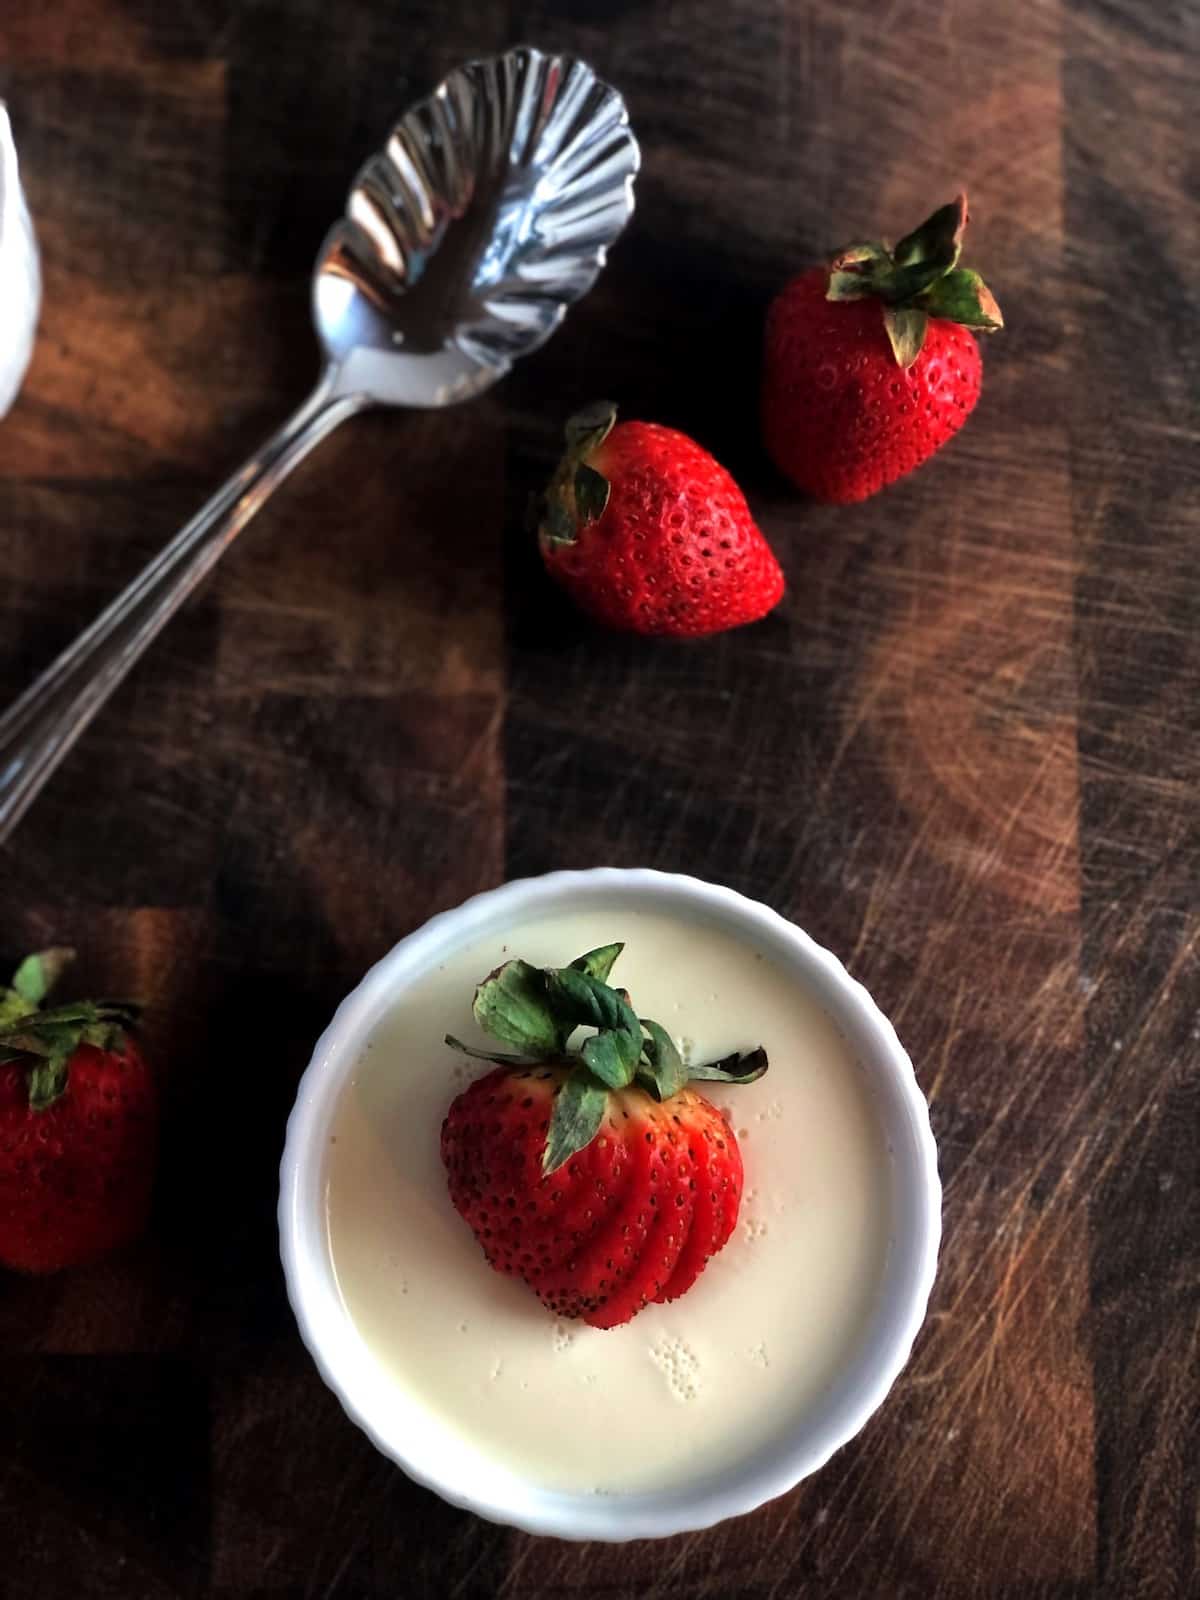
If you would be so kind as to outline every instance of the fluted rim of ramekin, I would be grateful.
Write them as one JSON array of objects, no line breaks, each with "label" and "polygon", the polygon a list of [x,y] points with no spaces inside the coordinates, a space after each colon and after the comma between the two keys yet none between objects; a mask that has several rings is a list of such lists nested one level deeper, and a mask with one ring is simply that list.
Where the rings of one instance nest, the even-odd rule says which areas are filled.
[{"label": "fluted rim of ramekin", "polygon": [[[433,916],[376,962],[341,1004],[317,1042],[289,1117],[280,1172],[278,1223],[286,1289],[301,1338],[322,1377],[354,1424],[414,1481],[452,1505],[496,1523],[563,1539],[619,1542],[698,1531],[753,1510],[795,1487],[855,1436],[883,1402],[907,1362],[924,1318],[936,1271],[941,1233],[941,1188],[928,1109],[911,1061],[889,1020],[836,956],[771,908],[736,891],[690,876],[651,869],[603,867],[555,872],[508,881]],[[321,1162],[325,1136],[354,1050],[347,1040],[362,1044],[387,1007],[393,972],[425,945],[436,948],[451,933],[457,947],[482,934],[485,925],[526,913],[534,901],[616,890],[655,899],[671,898],[707,908],[748,935],[755,930],[791,946],[837,998],[823,992],[820,999],[837,1023],[849,1015],[871,1044],[871,1071],[885,1070],[901,1095],[915,1154],[913,1193],[920,1219],[915,1264],[899,1292],[903,1300],[883,1357],[862,1378],[852,1399],[813,1438],[798,1424],[796,1446],[759,1466],[749,1463],[702,1483],[695,1494],[573,1495],[543,1490],[516,1477],[527,1493],[520,1505],[474,1494],[467,1483],[446,1481],[379,1431],[368,1414],[347,1395],[337,1365],[315,1332],[297,1242],[307,1163]],[[345,1057],[335,1088],[325,1083],[334,1053]],[[327,1249],[323,1257],[328,1294],[338,1296]]]}]

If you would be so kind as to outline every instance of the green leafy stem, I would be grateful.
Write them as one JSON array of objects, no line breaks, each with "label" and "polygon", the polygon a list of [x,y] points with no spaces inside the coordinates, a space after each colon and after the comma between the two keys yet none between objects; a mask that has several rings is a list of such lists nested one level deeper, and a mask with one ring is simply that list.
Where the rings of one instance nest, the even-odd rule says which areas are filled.
[{"label": "green leafy stem", "polygon": [[[767,1070],[767,1055],[761,1048],[700,1066],[687,1067],[669,1033],[654,1020],[637,1017],[627,992],[607,983],[623,945],[616,942],[590,951],[566,967],[541,969],[517,959],[505,963],[478,986],[472,1010],[479,1027],[515,1051],[476,1050],[448,1034],[445,1043],[466,1054],[503,1065],[528,1066],[552,1063],[571,1069],[556,1096],[542,1168],[548,1175],[590,1142],[601,1126],[609,1092],[637,1084],[658,1101],[667,1101],[692,1080],[745,1084],[760,1078]],[[574,1050],[567,1043],[579,1028],[593,1029]]]},{"label": "green leafy stem", "polygon": [[80,1001],[45,1009],[43,1002],[75,955],[69,948],[55,947],[27,957],[18,968],[8,988],[0,987],[0,1064],[20,1060],[29,1065],[29,1106],[34,1111],[45,1110],[65,1093],[70,1058],[82,1042],[107,1050],[122,1050],[125,1033],[136,1025],[141,1009],[134,1003],[114,1000]]},{"label": "green leafy stem", "polygon": [[966,195],[961,193],[890,250],[881,242],[856,243],[840,250],[831,263],[825,297],[832,301],[851,301],[872,298],[882,302],[884,325],[897,363],[904,369],[912,365],[923,349],[931,316],[955,322],[979,332],[993,332],[1003,327],[1003,318],[993,295],[977,272],[959,265],[968,214]]}]

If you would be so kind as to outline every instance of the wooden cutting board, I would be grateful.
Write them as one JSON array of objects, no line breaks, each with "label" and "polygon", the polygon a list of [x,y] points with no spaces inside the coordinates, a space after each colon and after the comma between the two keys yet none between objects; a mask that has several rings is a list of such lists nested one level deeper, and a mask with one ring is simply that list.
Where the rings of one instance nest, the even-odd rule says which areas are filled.
[{"label": "wooden cutting board", "polygon": [[[6,0],[0,65],[45,257],[45,317],[26,393],[0,431],[0,695],[13,697],[304,393],[315,365],[306,307],[308,266],[352,172],[401,108],[461,58],[520,40],[580,51],[626,92],[645,156],[635,221],[597,289],[549,346],[483,401],[443,415],[360,419],[327,444],[252,527],[86,736],[0,859],[7,959],[50,938],[78,942],[93,985],[151,1001],[151,1041],[169,1076],[168,1154],[151,1238],[123,1260],[57,1281],[0,1280],[0,1527],[7,1596],[625,1599],[1158,1596],[1197,1592],[1197,937],[1200,929],[1200,528],[1197,515],[1197,8],[1113,0],[561,4],[283,0]],[[657,1545],[571,1547],[484,1525],[411,1486],[346,1422],[298,1344],[277,1266],[272,1208],[284,1119],[313,1038],[368,963],[428,915],[510,875],[606,862],[688,870],[765,899],[840,953],[895,1020],[931,1099],[946,1188],[944,1258],[926,1329],[888,1406],[813,1480],[751,1518]],[[786,276],[849,237],[904,230],[966,182],[974,200],[970,246],[1006,310],[976,417],[938,461],[863,507],[822,509],[787,492],[756,440],[755,390],[762,308]],[[786,602],[762,625],[690,647],[612,637],[583,624],[546,585],[522,527],[523,504],[555,460],[562,417],[598,394],[693,433],[737,474],[789,574]]]}]

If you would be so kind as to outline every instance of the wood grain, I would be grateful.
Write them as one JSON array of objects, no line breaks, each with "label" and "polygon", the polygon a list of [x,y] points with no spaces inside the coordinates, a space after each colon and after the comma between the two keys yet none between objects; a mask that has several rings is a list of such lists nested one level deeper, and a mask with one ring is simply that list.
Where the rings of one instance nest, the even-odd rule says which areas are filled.
[{"label": "wood grain", "polygon": [[[26,392],[0,430],[0,695],[15,695],[304,392],[315,364],[305,305],[308,264],[350,174],[400,107],[463,56],[522,39],[579,50],[626,91],[644,152],[637,219],[600,282],[551,343],[484,401],[444,416],[362,419],[337,435],[260,518],[87,735],[0,859],[9,956],[50,937],[79,940],[95,985],[143,993],[168,1083],[167,1160],[150,1238],[124,1258],[59,1281],[0,1281],[0,1532],[8,1595],[374,1600],[378,1597],[1028,1600],[1195,1594],[1200,1463],[1200,1192],[1196,1132],[1200,939],[1200,695],[1195,112],[1200,11],[1093,0],[685,3],[320,5],[319,0],[9,1],[0,29],[0,67],[45,254],[46,311]],[[896,1021],[931,1100],[945,1183],[946,1247],[926,1329],[889,1405],[815,1478],[750,1518],[665,1543],[576,1547],[483,1525],[407,1483],[345,1420],[298,1345],[277,1269],[272,1208],[284,1120],[313,1038],[367,963],[429,914],[511,874],[609,862],[690,870],[766,899],[843,955]],[[846,237],[907,226],[964,181],[973,194],[972,244],[1007,312],[976,417],[941,458],[873,502],[845,511],[800,502],[772,473],[758,446],[754,398],[763,307],[787,274]],[[562,609],[522,531],[523,506],[556,457],[562,417],[597,393],[694,433],[736,472],[789,574],[786,602],[762,625],[691,647],[606,636]]]}]

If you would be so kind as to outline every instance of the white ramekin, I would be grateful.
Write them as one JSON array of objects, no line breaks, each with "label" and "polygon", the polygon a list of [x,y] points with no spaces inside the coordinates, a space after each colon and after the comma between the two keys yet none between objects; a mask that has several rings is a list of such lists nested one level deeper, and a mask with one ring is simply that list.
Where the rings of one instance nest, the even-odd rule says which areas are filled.
[{"label": "white ramekin", "polygon": [[[341,1005],[313,1052],[288,1123],[279,1208],[281,1251],[289,1296],[305,1345],[349,1416],[408,1475],[453,1504],[529,1532],[571,1539],[625,1540],[691,1531],[752,1510],[812,1473],[858,1432],[882,1401],[904,1365],[924,1316],[939,1245],[941,1192],[926,1102],[892,1026],[834,956],[766,906],[693,878],[647,870],[606,868],[514,881],[435,917],[385,955]],[[381,1419],[377,1377],[340,1299],[329,1253],[324,1212],[325,1165],[329,1132],[340,1093],[371,1030],[414,978],[466,943],[534,916],[576,908],[581,899],[611,900],[707,921],[754,943],[811,990],[844,1033],[869,1073],[891,1160],[891,1232],[884,1277],[870,1322],[836,1381],[782,1443],[724,1477],[668,1492],[609,1496],[549,1492],[449,1445],[434,1422],[399,1429]]]}]

